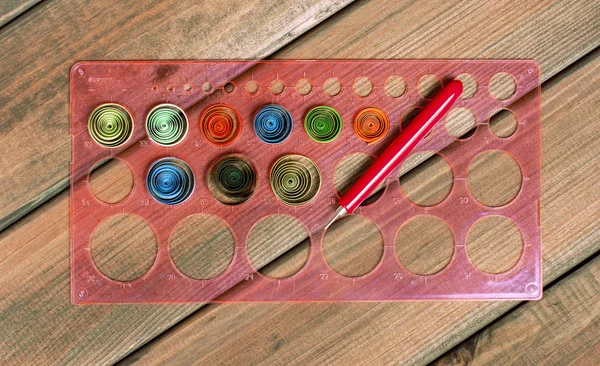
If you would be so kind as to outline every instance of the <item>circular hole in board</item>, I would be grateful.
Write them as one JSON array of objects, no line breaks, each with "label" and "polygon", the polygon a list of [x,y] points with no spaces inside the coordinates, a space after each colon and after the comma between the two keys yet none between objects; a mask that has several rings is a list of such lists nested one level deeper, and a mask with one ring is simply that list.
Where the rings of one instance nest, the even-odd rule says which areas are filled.
[{"label": "circular hole in board", "polygon": [[392,75],[386,79],[384,86],[385,91],[388,96],[394,98],[398,98],[404,95],[406,91],[406,84],[404,80],[401,76],[396,75]]},{"label": "circular hole in board", "polygon": [[256,188],[257,178],[256,170],[253,164],[240,154],[231,154],[220,158],[211,165],[207,174],[207,185],[210,192],[213,197],[220,202],[226,205],[239,205],[249,200],[253,195]]},{"label": "circular hole in board", "polygon": [[332,77],[327,79],[326,79],[323,85],[323,88],[326,94],[332,97],[340,94],[342,89],[341,83],[340,83],[339,79],[335,78],[336,77]]},{"label": "circular hole in board", "polygon": [[248,93],[252,95],[256,93],[258,91],[259,87],[258,83],[254,80],[251,80],[246,83],[245,88]]},{"label": "circular hole in board", "polygon": [[446,199],[452,190],[454,179],[453,171],[445,158],[432,152],[422,151],[410,155],[401,166],[400,175],[400,184],[403,195],[412,202],[417,205],[426,207],[437,205]]},{"label": "circular hole in board", "polygon": [[370,79],[366,77],[359,77],[354,81],[353,85],[353,89],[356,94],[357,95],[361,97],[366,97],[372,93],[373,89],[373,85]]},{"label": "circular hole in board", "polygon": [[472,75],[467,73],[463,73],[458,75],[455,79],[461,81],[463,85],[463,91],[460,97],[462,99],[468,99],[472,98],[475,94],[477,90],[478,86],[476,81]]},{"label": "circular hole in board", "polygon": [[115,148],[123,145],[132,137],[134,129],[134,125],[132,117],[128,110],[124,107],[120,105],[112,103],[106,103],[95,108],[92,112],[88,120],[88,131],[92,139],[101,146],[108,148]]},{"label": "circular hole in board", "polygon": [[[336,164],[334,175],[334,185],[337,193],[341,198],[349,189],[360,177],[367,168],[375,161],[374,157],[366,153],[354,153],[345,156]],[[372,195],[363,202],[360,206],[367,206],[377,201],[383,194],[386,186],[385,181],[380,183]]]},{"label": "circular hole in board", "polygon": [[212,91],[213,87],[211,83],[209,82],[204,82],[202,86],[203,91],[208,93],[208,92]]},{"label": "circular hole in board", "polygon": [[450,110],[447,114],[445,120],[445,125],[447,130],[449,134],[457,139],[465,139],[471,137],[475,132],[477,125],[477,121],[473,113],[467,108],[458,107]]},{"label": "circular hole in board", "polygon": [[133,174],[129,166],[124,162],[117,158],[108,158],[97,162],[93,167],[88,177],[88,181],[90,189],[96,198],[101,201],[110,204],[115,204],[124,201],[132,192],[134,184],[134,179]]},{"label": "circular hole in board", "polygon": [[184,85],[184,89],[186,92],[190,92],[192,90],[192,86],[190,84],[186,84]]},{"label": "circular hole in board", "polygon": [[320,170],[314,161],[301,155],[291,154],[283,156],[276,161],[271,168],[270,175],[270,183],[272,191],[279,201],[289,206],[300,206],[308,204],[314,200],[320,190],[322,179]]},{"label": "circular hole in board", "polygon": [[472,225],[467,234],[466,241],[466,247],[468,256],[472,264],[480,270],[486,273],[494,274],[503,273],[509,270],[517,264],[523,252],[523,239],[520,231],[513,221],[506,217],[493,215],[481,218]]},{"label": "circular hole in board", "polygon": [[395,249],[397,257],[403,267],[412,273],[419,275],[433,275],[443,270],[450,262],[454,253],[454,242],[453,235],[451,231],[444,221],[434,216],[426,215],[421,215],[412,218],[402,224],[396,235],[395,242]]},{"label": "circular hole in board", "polygon": [[374,270],[381,260],[383,254],[384,244],[383,237],[376,224],[365,217],[355,214],[342,218],[331,225],[324,236],[322,246],[323,254],[329,267],[336,272],[347,277],[358,277],[363,276]]},{"label": "circular hole in board", "polygon": [[228,94],[230,94],[234,92],[236,87],[234,83],[232,82],[227,82],[223,87],[224,92]]},{"label": "circular hole in board", "polygon": [[504,152],[495,150],[490,150],[479,154],[469,165],[466,179],[469,190],[472,196],[480,203],[486,206],[493,207],[498,207],[506,205],[516,198],[521,188],[522,182],[522,173],[519,165],[511,156]]},{"label": "circular hole in board", "polygon": [[490,79],[489,88],[491,95],[495,98],[499,100],[506,100],[512,97],[516,92],[517,84],[515,79],[512,75],[507,73],[502,72],[496,74]]},{"label": "circular hole in board", "polygon": [[305,96],[311,93],[312,89],[312,84],[309,79],[303,78],[298,80],[295,86],[296,91],[301,95]]},{"label": "circular hole in board", "polygon": [[507,109],[501,109],[491,116],[489,122],[491,131],[499,138],[507,138],[513,135],[516,131],[518,126],[518,122],[516,117],[513,112]]},{"label": "circular hole in board", "polygon": [[284,92],[285,88],[285,86],[282,80],[278,79],[274,80],[270,83],[270,90],[273,94],[278,95],[282,94]]},{"label": "circular hole in board", "polygon": [[428,74],[423,76],[419,79],[418,86],[419,93],[425,98],[432,99],[442,88],[442,83],[440,79],[434,75]]},{"label": "circular hole in board", "polygon": [[214,278],[225,272],[233,260],[235,249],[235,240],[228,226],[220,219],[214,216],[205,214],[194,214],[184,218],[174,228],[169,240],[170,246],[170,255],[176,267],[181,273],[190,278],[200,280],[206,280]]},{"label": "circular hole in board", "polygon": [[253,267],[266,276],[279,279],[286,278],[294,275],[301,271],[308,259],[310,248],[310,242],[309,235],[303,224],[295,218],[285,215],[276,214],[262,218],[252,228],[248,236],[247,242],[248,258]]},{"label": "circular hole in board", "polygon": [[136,280],[148,272],[155,262],[158,248],[156,239],[152,230],[144,220],[138,216],[131,214],[116,214],[105,219],[98,224],[92,233],[90,243],[90,250],[93,261],[98,270],[111,279],[124,282]]}]

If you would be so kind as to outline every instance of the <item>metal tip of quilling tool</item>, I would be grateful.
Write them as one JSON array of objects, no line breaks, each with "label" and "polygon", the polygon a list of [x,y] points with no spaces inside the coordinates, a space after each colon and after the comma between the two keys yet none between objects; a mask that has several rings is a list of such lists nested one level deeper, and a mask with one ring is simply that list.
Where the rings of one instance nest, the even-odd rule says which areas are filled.
[{"label": "metal tip of quilling tool", "polygon": [[325,226],[323,230],[325,231],[336,221],[340,218],[347,214],[347,210],[342,206],[341,206],[336,210],[336,214],[329,223]]}]

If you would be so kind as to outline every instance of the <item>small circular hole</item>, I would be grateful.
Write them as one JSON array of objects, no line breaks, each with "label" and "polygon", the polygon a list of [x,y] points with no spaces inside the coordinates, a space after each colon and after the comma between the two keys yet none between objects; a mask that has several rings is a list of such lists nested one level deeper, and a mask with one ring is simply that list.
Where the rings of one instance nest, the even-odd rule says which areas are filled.
[{"label": "small circular hole", "polygon": [[323,83],[323,88],[326,94],[332,97],[339,95],[341,93],[342,87],[340,82],[338,78],[333,77],[325,80],[324,85]]},{"label": "small circular hole", "polygon": [[493,97],[499,100],[506,100],[512,97],[516,93],[516,89],[517,85],[516,81],[512,75],[507,73],[502,72],[494,75],[490,80],[489,91]]},{"label": "small circular hole", "polygon": [[258,83],[254,80],[251,80],[246,83],[245,88],[248,93],[252,95],[253,94],[254,94],[258,91],[259,87]]},{"label": "small circular hole", "polygon": [[173,86],[172,85],[168,85],[167,88],[170,92],[171,91],[173,90]]},{"label": "small circular hole", "polygon": [[507,138],[513,135],[516,131],[518,126],[518,122],[516,116],[509,110],[505,109],[501,109],[490,118],[490,128],[495,135],[500,138]]},{"label": "small circular hole", "polygon": [[204,82],[202,86],[203,91],[208,93],[208,92],[212,91],[213,87],[211,83],[209,82]]},{"label": "small circular hole", "polygon": [[442,84],[439,78],[434,75],[429,74],[421,77],[418,83],[418,89],[420,94],[425,98],[432,99],[442,88]]},{"label": "small circular hole", "polygon": [[312,85],[310,81],[307,78],[303,78],[298,80],[295,87],[297,92],[301,95],[305,96],[311,93],[312,89]]},{"label": "small circular hole", "polygon": [[282,80],[278,79],[274,80],[270,83],[270,90],[273,94],[278,95],[282,94],[284,92],[285,88],[285,86]]},{"label": "small circular hole", "polygon": [[472,75],[467,73],[457,75],[456,79],[461,81],[463,85],[463,91],[460,97],[462,99],[469,99],[474,96],[477,90],[477,83]]},{"label": "small circular hole", "polygon": [[184,89],[186,92],[190,92],[192,90],[192,86],[190,84],[186,84],[184,85]]},{"label": "small circular hole", "polygon": [[386,79],[384,86],[387,95],[393,98],[398,98],[404,95],[406,91],[406,84],[403,78],[397,75],[393,75]]},{"label": "small circular hole", "polygon": [[358,96],[365,97],[371,94],[373,90],[373,85],[371,81],[371,80],[366,77],[359,77],[354,81],[353,85],[353,89],[354,91]]},{"label": "small circular hole", "polygon": [[230,82],[229,82],[225,84],[223,88],[224,91],[229,94],[233,93],[235,89],[235,87],[234,83]]}]

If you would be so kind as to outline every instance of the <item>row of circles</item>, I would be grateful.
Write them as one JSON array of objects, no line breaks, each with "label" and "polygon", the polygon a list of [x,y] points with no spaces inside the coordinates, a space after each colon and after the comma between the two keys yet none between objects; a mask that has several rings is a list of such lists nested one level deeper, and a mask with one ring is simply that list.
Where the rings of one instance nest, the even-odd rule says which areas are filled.
[{"label": "row of circles", "polygon": [[[126,108],[117,104],[104,104],[97,107],[92,113],[88,121],[88,130],[94,141],[104,147],[115,148],[124,145],[133,135],[133,120]],[[172,104],[162,104],[153,108],[148,114],[146,120],[146,132],[151,140],[162,146],[173,146],[183,141],[189,129],[188,117],[182,109]],[[217,146],[223,146],[232,143],[241,133],[241,116],[233,107],[223,104],[215,104],[207,108],[200,117],[200,129],[203,135],[208,141]],[[292,133],[294,122],[289,111],[279,104],[269,104],[261,108],[254,116],[254,132],[259,139],[268,144],[278,144],[287,140]],[[314,142],[325,143],[334,141],[342,132],[342,118],[335,109],[325,105],[312,108],[305,114],[304,127],[307,134]],[[379,108],[369,107],[361,109],[355,116],[352,130],[362,140],[368,143],[377,142],[387,134],[390,128],[390,121],[386,113]],[[471,131],[477,124],[476,118],[471,111],[465,108],[453,108],[446,117],[446,127],[451,135],[460,139],[464,133]],[[403,128],[413,119],[422,108],[414,107],[405,112],[401,120]],[[512,135],[518,124],[514,118],[514,130],[507,135],[495,131],[491,119],[490,125],[497,136],[503,138]],[[497,118],[501,118],[501,112]],[[505,109],[500,111],[509,112]]]},{"label": "row of circles", "polygon": [[[107,218],[97,225],[92,234],[90,245],[92,257],[97,268],[109,278],[120,281],[134,281],[148,272],[156,260],[157,244],[153,231],[143,219],[136,215],[118,214]],[[174,228],[169,237],[169,250],[172,261],[182,274],[195,280],[210,280],[226,272],[233,260],[236,240],[228,225],[218,217],[206,214],[194,214],[183,219]],[[251,265],[267,277],[278,278],[288,278],[300,272],[307,262],[310,246],[309,233],[301,222],[287,215],[276,214],[257,219],[246,239],[247,255]],[[362,277],[373,271],[383,259],[384,240],[381,232],[375,223],[363,216],[351,215],[338,221],[326,231],[322,239],[322,249],[327,266],[344,277]],[[452,231],[444,221],[437,217],[429,215],[418,215],[401,224],[395,235],[395,248],[396,258],[405,269],[413,274],[425,276],[438,274],[449,265],[455,252],[455,240]],[[521,258],[523,250],[523,238],[520,230],[511,219],[504,216],[494,215],[479,219],[469,228],[466,239],[467,254],[474,267],[485,273],[494,274],[505,273],[515,266]],[[275,268],[263,267],[270,262],[295,246],[297,250],[286,253],[284,260],[285,265]],[[122,234],[133,229],[137,235],[133,238]],[[131,267],[125,268],[120,262],[126,258]]]},{"label": "row of circles", "polygon": [[[498,150],[488,150],[478,155],[469,165],[466,176],[466,182],[471,196],[479,203],[487,207],[499,207],[507,205],[516,198],[522,187],[523,178],[520,166],[509,154]],[[440,155],[425,151],[412,154],[403,164],[399,172],[401,194],[417,206],[428,207],[440,204],[450,195],[455,183],[454,172],[447,160]],[[289,154],[281,157],[270,167],[269,180],[271,190],[279,201],[290,206],[301,206],[312,202],[320,190],[322,179],[321,170],[314,161],[302,155]],[[253,196],[257,187],[258,173],[253,163],[246,157],[240,154],[227,154],[209,164],[205,182],[211,195],[222,204],[233,206],[246,202]],[[172,157],[164,157],[152,163],[146,177],[146,189],[157,202],[168,205],[180,204],[188,199],[195,189],[196,179],[191,167],[183,160]],[[102,168],[92,171],[88,180],[92,192],[100,201],[110,204],[120,203],[129,196],[133,188],[133,176],[127,164],[118,159],[112,159],[110,164],[99,164]],[[367,153],[351,153],[342,158],[335,166],[333,181],[337,196],[343,196],[375,158]],[[383,195],[386,187],[383,181],[374,195],[362,204],[367,205],[374,203]],[[116,181],[105,179],[104,166],[115,176],[121,177]],[[416,172],[406,170],[420,164],[421,168]],[[461,203],[465,203],[466,197],[461,197]]]},{"label": "row of circles", "polygon": [[[492,76],[489,82],[488,89],[491,95],[498,100],[507,100],[515,94],[517,85],[515,78],[509,73],[501,72]],[[431,98],[442,88],[442,80],[433,74],[422,75],[418,82],[417,88],[422,97]],[[387,96],[394,98],[399,98],[405,95],[407,87],[404,78],[399,75],[391,75],[384,81],[384,89]],[[360,76],[353,80],[352,87],[355,94],[360,97],[367,97],[372,93],[375,87],[371,79],[365,76]],[[463,82],[464,87],[461,99],[468,99],[474,96],[478,88],[475,78],[471,74],[463,73],[455,78]],[[338,96],[342,92],[343,86],[337,77],[330,77],[324,81],[322,88],[326,94],[332,97]],[[307,96],[313,92],[313,84],[308,78],[301,78],[296,81],[294,88],[299,95]],[[274,79],[268,85],[268,90],[275,95],[282,95],[286,89],[285,83],[280,79]],[[260,85],[255,79],[247,81],[244,88],[248,94],[253,95],[259,91]],[[231,94],[237,89],[234,82],[227,82],[222,88],[224,93]],[[213,91],[213,85],[209,82],[205,82],[201,89],[208,93]],[[183,88],[186,92],[191,92],[193,88],[191,84],[185,84]],[[166,87],[170,91],[175,90],[171,84]]]}]

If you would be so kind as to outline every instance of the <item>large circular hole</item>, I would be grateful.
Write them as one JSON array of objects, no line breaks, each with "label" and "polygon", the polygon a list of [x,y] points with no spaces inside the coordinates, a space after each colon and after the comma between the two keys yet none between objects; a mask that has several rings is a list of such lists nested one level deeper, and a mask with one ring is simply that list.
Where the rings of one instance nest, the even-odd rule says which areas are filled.
[{"label": "large circular hole", "polygon": [[475,131],[477,125],[477,121],[475,117],[472,112],[468,108],[454,108],[449,111],[446,116],[446,127],[450,135],[458,139],[464,139],[472,136]]},{"label": "large circular hole", "polygon": [[198,214],[186,217],[175,226],[170,238],[170,254],[173,262],[180,272],[193,279],[204,280],[212,279],[224,273],[234,258],[235,246],[234,238],[229,228],[223,221],[216,217],[204,214]]},{"label": "large circular hole", "polygon": [[325,80],[324,85],[323,83],[323,88],[326,94],[330,96],[336,96],[341,93],[342,87],[340,82],[338,78],[333,77]]},{"label": "large circular hole", "polygon": [[489,120],[490,128],[494,134],[498,137],[503,138],[507,138],[513,135],[516,131],[518,126],[518,122],[515,115],[509,110],[505,109],[501,109],[501,110],[494,114]]},{"label": "large circular hole", "polygon": [[418,152],[409,156],[402,165],[400,181],[402,192],[411,202],[420,206],[432,206],[441,203],[449,194],[452,189],[454,180],[452,169],[446,160],[439,155],[428,152]]},{"label": "large circular hole", "polygon": [[366,77],[359,77],[354,81],[353,85],[353,89],[354,91],[358,96],[365,97],[371,94],[373,90],[373,85],[370,79]]},{"label": "large circular hole", "polygon": [[207,175],[207,186],[212,196],[220,202],[226,205],[238,205],[243,203],[250,199],[253,195],[256,187],[257,179],[257,173],[252,163],[239,154],[230,154],[219,159],[211,165]]},{"label": "large circular hole", "polygon": [[303,225],[297,219],[284,215],[273,215],[261,219],[254,226],[250,232],[247,242],[248,257],[253,267],[257,269],[260,273],[273,278],[287,278],[299,272],[304,266],[308,258],[310,242],[308,233]]},{"label": "large circular hole", "polygon": [[429,74],[421,77],[418,83],[418,88],[419,92],[424,98],[428,98],[430,99],[434,97],[442,88],[442,84],[439,78],[434,75]]},{"label": "large circular hole", "polygon": [[508,218],[501,216],[487,216],[480,219],[473,224],[467,233],[466,246],[468,256],[473,265],[480,270],[484,272],[494,274],[506,272],[516,265],[522,255],[523,247],[523,239],[519,228]]},{"label": "large circular hole", "polygon": [[105,203],[114,204],[124,201],[130,194],[134,185],[134,178],[130,168],[127,164],[119,159],[113,158],[109,158],[95,164],[90,175],[88,180],[91,191],[97,199]]},{"label": "large circular hole", "polygon": [[[355,153],[346,156],[340,160],[336,166],[334,174],[334,185],[338,195],[343,196],[349,189],[360,177],[369,166],[375,161],[374,157],[366,153]],[[361,205],[365,206],[373,203],[379,199],[383,195],[385,186],[385,180],[375,189],[373,194],[362,203]]]},{"label": "large circular hole", "polygon": [[396,254],[401,264],[409,271],[418,275],[431,275],[439,272],[445,268],[450,262],[454,252],[454,241],[452,232],[444,222],[435,216],[422,215],[411,218],[401,226],[396,235],[395,242]]},{"label": "large circular hole", "polygon": [[301,206],[309,203],[315,198],[319,191],[321,186],[321,173],[315,162],[301,155],[290,154],[282,157],[275,162],[271,169],[270,176],[270,182],[271,188],[275,196],[283,203],[290,206]]},{"label": "large circular hole", "polygon": [[156,258],[158,247],[153,231],[142,218],[134,215],[124,214],[116,214],[105,219],[95,228],[91,236],[90,247],[92,258],[98,270],[108,277],[118,281],[132,281],[141,277],[149,271],[154,263]]},{"label": "large circular hole", "polygon": [[516,81],[512,75],[507,73],[502,72],[496,74],[490,79],[489,90],[492,96],[500,100],[506,100],[510,98],[514,95],[516,91],[517,85]]},{"label": "large circular hole", "polygon": [[349,215],[333,223],[324,235],[322,247],[324,256],[329,267],[339,274],[348,277],[359,277],[367,274],[373,270],[378,264],[382,258],[384,246],[383,238],[377,226],[371,221],[363,216],[355,215]]},{"label": "large circular hole", "polygon": [[460,97],[462,99],[469,99],[475,95],[478,86],[476,81],[472,75],[467,73],[463,73],[459,75],[454,79],[462,81],[463,87],[463,91]]},{"label": "large circular hole", "polygon": [[387,95],[393,98],[398,98],[404,95],[406,91],[406,84],[404,80],[401,76],[396,75],[392,75],[386,79],[384,86],[385,91]]},{"label": "large circular hole", "polygon": [[472,196],[479,202],[484,205],[492,207],[504,206],[516,198],[521,188],[522,180],[522,174],[518,163],[509,155],[501,151],[494,150],[484,152],[477,156],[471,163],[468,169],[467,176],[467,184]]}]

